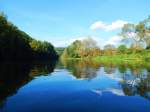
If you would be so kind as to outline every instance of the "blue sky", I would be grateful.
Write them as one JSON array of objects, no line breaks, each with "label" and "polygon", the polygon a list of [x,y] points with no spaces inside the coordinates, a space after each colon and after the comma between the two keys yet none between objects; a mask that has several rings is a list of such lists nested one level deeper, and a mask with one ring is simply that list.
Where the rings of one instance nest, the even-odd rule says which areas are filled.
[{"label": "blue sky", "polygon": [[66,46],[76,39],[81,39],[90,36],[94,38],[98,43],[99,47],[109,43],[113,44],[117,44],[120,40],[117,35],[121,29],[122,25],[128,22],[136,23],[146,18],[150,13],[150,0],[0,0],[0,11],[3,11],[7,16],[9,21],[10,21],[16,25],[22,30],[26,32],[33,37],[40,40],[46,40],[50,42],[54,45],[58,47],[59,46]]}]

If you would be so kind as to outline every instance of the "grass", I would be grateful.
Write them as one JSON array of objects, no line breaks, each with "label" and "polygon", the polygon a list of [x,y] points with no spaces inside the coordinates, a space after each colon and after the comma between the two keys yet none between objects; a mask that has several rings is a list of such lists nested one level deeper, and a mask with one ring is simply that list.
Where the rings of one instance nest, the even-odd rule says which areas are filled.
[{"label": "grass", "polygon": [[102,56],[92,57],[78,58],[73,58],[71,57],[66,59],[69,60],[92,60],[96,62],[111,62],[116,63],[114,62],[119,63],[123,63],[121,62],[126,63],[124,62],[131,63],[137,63],[141,62],[142,63],[146,62],[150,62],[150,51],[142,51],[142,52],[127,54],[118,54],[110,56],[106,55],[108,56]]},{"label": "grass", "polygon": [[135,56],[131,55],[116,55],[112,56],[98,56],[93,58],[94,61],[99,62],[100,61],[101,62],[114,61],[122,61],[126,62],[131,61],[144,61],[144,60],[142,56],[140,56],[136,55],[138,56],[133,55]]},{"label": "grass", "polygon": [[109,56],[98,56],[93,58],[94,61],[98,62],[102,62],[115,61],[120,62],[118,61],[123,62],[140,62],[138,61],[143,62],[150,62],[150,51],[143,51],[143,52],[128,54],[121,54]]}]

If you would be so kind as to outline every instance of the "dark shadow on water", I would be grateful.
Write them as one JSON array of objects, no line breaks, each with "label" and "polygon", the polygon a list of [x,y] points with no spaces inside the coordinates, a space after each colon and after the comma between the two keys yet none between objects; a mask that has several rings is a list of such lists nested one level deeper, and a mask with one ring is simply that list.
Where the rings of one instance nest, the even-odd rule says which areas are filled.
[{"label": "dark shadow on water", "polygon": [[2,107],[5,103],[5,101],[8,96],[12,96],[12,95],[17,93],[18,89],[26,84],[34,78],[35,76],[42,75],[50,74],[54,70],[56,63],[55,61],[50,61],[46,62],[4,62],[0,64],[0,107]]}]

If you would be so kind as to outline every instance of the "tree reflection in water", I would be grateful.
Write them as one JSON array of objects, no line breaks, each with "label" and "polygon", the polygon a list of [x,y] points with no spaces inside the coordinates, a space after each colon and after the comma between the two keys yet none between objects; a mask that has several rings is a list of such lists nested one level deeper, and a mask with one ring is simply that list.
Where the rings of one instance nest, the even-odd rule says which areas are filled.
[{"label": "tree reflection in water", "polygon": [[139,95],[148,99],[150,99],[150,65],[147,63],[126,63],[119,63],[107,62],[99,63],[89,60],[61,60],[62,63],[65,67],[69,71],[78,79],[86,79],[90,80],[94,79],[97,75],[101,75],[97,73],[103,66],[104,70],[104,71],[108,76],[109,74],[116,75],[112,77],[115,77],[117,74],[117,77],[121,77],[121,81],[119,83],[121,84],[124,94],[130,96],[135,95]]},{"label": "tree reflection in water", "polygon": [[5,104],[5,99],[9,96],[16,94],[17,90],[24,85],[33,79],[35,76],[43,74],[47,74],[52,73],[55,67],[56,62],[35,62],[31,63],[21,62],[13,63],[15,62],[8,62],[6,63],[1,63],[0,66],[0,106],[3,106],[4,102]]},{"label": "tree reflection in water", "polygon": [[[121,88],[125,95],[130,96],[135,95],[139,95],[145,98],[150,100],[150,64],[144,63],[140,64],[122,63],[116,63],[108,62],[98,63],[91,60],[62,60],[57,64],[56,68],[60,70],[65,69],[69,71],[71,76],[72,75],[78,79],[92,80],[94,79],[98,76],[100,77],[104,74],[108,76],[120,78],[120,79],[122,79],[117,82],[121,85]],[[2,108],[5,103],[6,98],[13,95],[17,92],[19,88],[23,86],[29,82],[35,77],[39,75],[48,75],[52,72],[53,72],[55,68],[56,62],[41,62],[25,63],[21,63],[17,62],[19,63],[1,63],[0,66],[0,93],[1,91],[0,98],[0,104]]]},{"label": "tree reflection in water", "polygon": [[125,94],[130,96],[133,95],[139,95],[144,97],[150,100],[150,93],[149,95],[150,89],[150,71],[149,73],[146,69],[142,69],[137,67],[137,68],[133,70],[134,69],[130,69],[124,73],[122,77],[123,79],[123,81],[121,83],[123,90]]},{"label": "tree reflection in water", "polygon": [[86,79],[90,80],[96,77],[97,75],[97,73],[96,73],[99,69],[101,65],[100,63],[96,63],[90,60],[61,60],[62,63],[68,71],[72,73],[72,76],[73,74],[76,78],[80,79],[83,78],[81,79]]}]

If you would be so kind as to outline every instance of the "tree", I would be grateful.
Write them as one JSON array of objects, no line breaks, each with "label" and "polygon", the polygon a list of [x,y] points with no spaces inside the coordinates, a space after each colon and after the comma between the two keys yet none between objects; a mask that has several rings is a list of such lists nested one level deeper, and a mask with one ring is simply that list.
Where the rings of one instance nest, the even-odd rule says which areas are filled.
[{"label": "tree", "polygon": [[136,50],[137,46],[138,47],[141,40],[142,39],[138,36],[137,35],[136,30],[136,26],[133,24],[128,23],[127,25],[126,23],[122,29],[122,32],[119,34],[123,37],[123,41],[126,41],[130,43],[134,44]]},{"label": "tree", "polygon": [[27,40],[29,39],[28,35],[25,35],[25,33],[21,31],[15,26],[11,23],[7,21],[7,18],[3,15],[5,14],[0,14],[0,56],[1,60],[22,60],[31,59],[31,51],[30,46]]},{"label": "tree", "polygon": [[104,46],[104,55],[111,55],[115,54],[115,46],[111,44],[108,44]]},{"label": "tree", "polygon": [[47,58],[52,59],[53,59],[58,57],[56,52],[53,46],[49,43],[45,41],[44,42],[35,40],[33,39],[30,43],[30,44],[33,54],[34,59],[49,59]]},{"label": "tree", "polygon": [[136,24],[131,24],[129,23],[124,25],[123,29],[122,27],[122,32],[119,34],[124,38],[122,39],[130,41],[130,43],[134,46],[135,50],[138,49],[139,45],[140,47],[142,43],[146,44],[146,47],[149,48],[150,44],[150,17],[148,17],[148,18],[142,21],[135,25]]},{"label": "tree", "polygon": [[69,46],[65,49],[62,55],[62,57],[68,58],[69,57],[76,58],[80,58],[89,57],[96,56],[100,55],[100,49],[97,45],[96,41],[91,38],[90,39],[89,37],[85,39],[81,41],[82,40],[77,40],[75,41]]},{"label": "tree", "polygon": [[96,41],[89,37],[87,39],[86,37],[83,41],[82,39],[82,44],[80,48],[82,52],[83,55],[80,56],[83,57],[93,56],[95,50],[96,52],[99,48],[97,45]]},{"label": "tree", "polygon": [[120,45],[120,47],[119,45],[117,49],[119,53],[126,53],[127,49],[128,48],[124,45]]},{"label": "tree", "polygon": [[146,43],[146,49],[150,49],[150,15],[148,18],[143,21],[145,25],[145,36],[144,40]]},{"label": "tree", "polygon": [[14,25],[11,22],[7,21],[7,19],[3,13],[1,13],[0,16],[0,60],[9,60],[13,61],[18,60],[33,60],[38,59],[35,57],[39,57],[39,59],[53,59],[58,57],[56,52],[55,51],[54,47],[49,43],[48,42],[44,42],[38,41],[34,39],[24,32],[19,29]]}]

